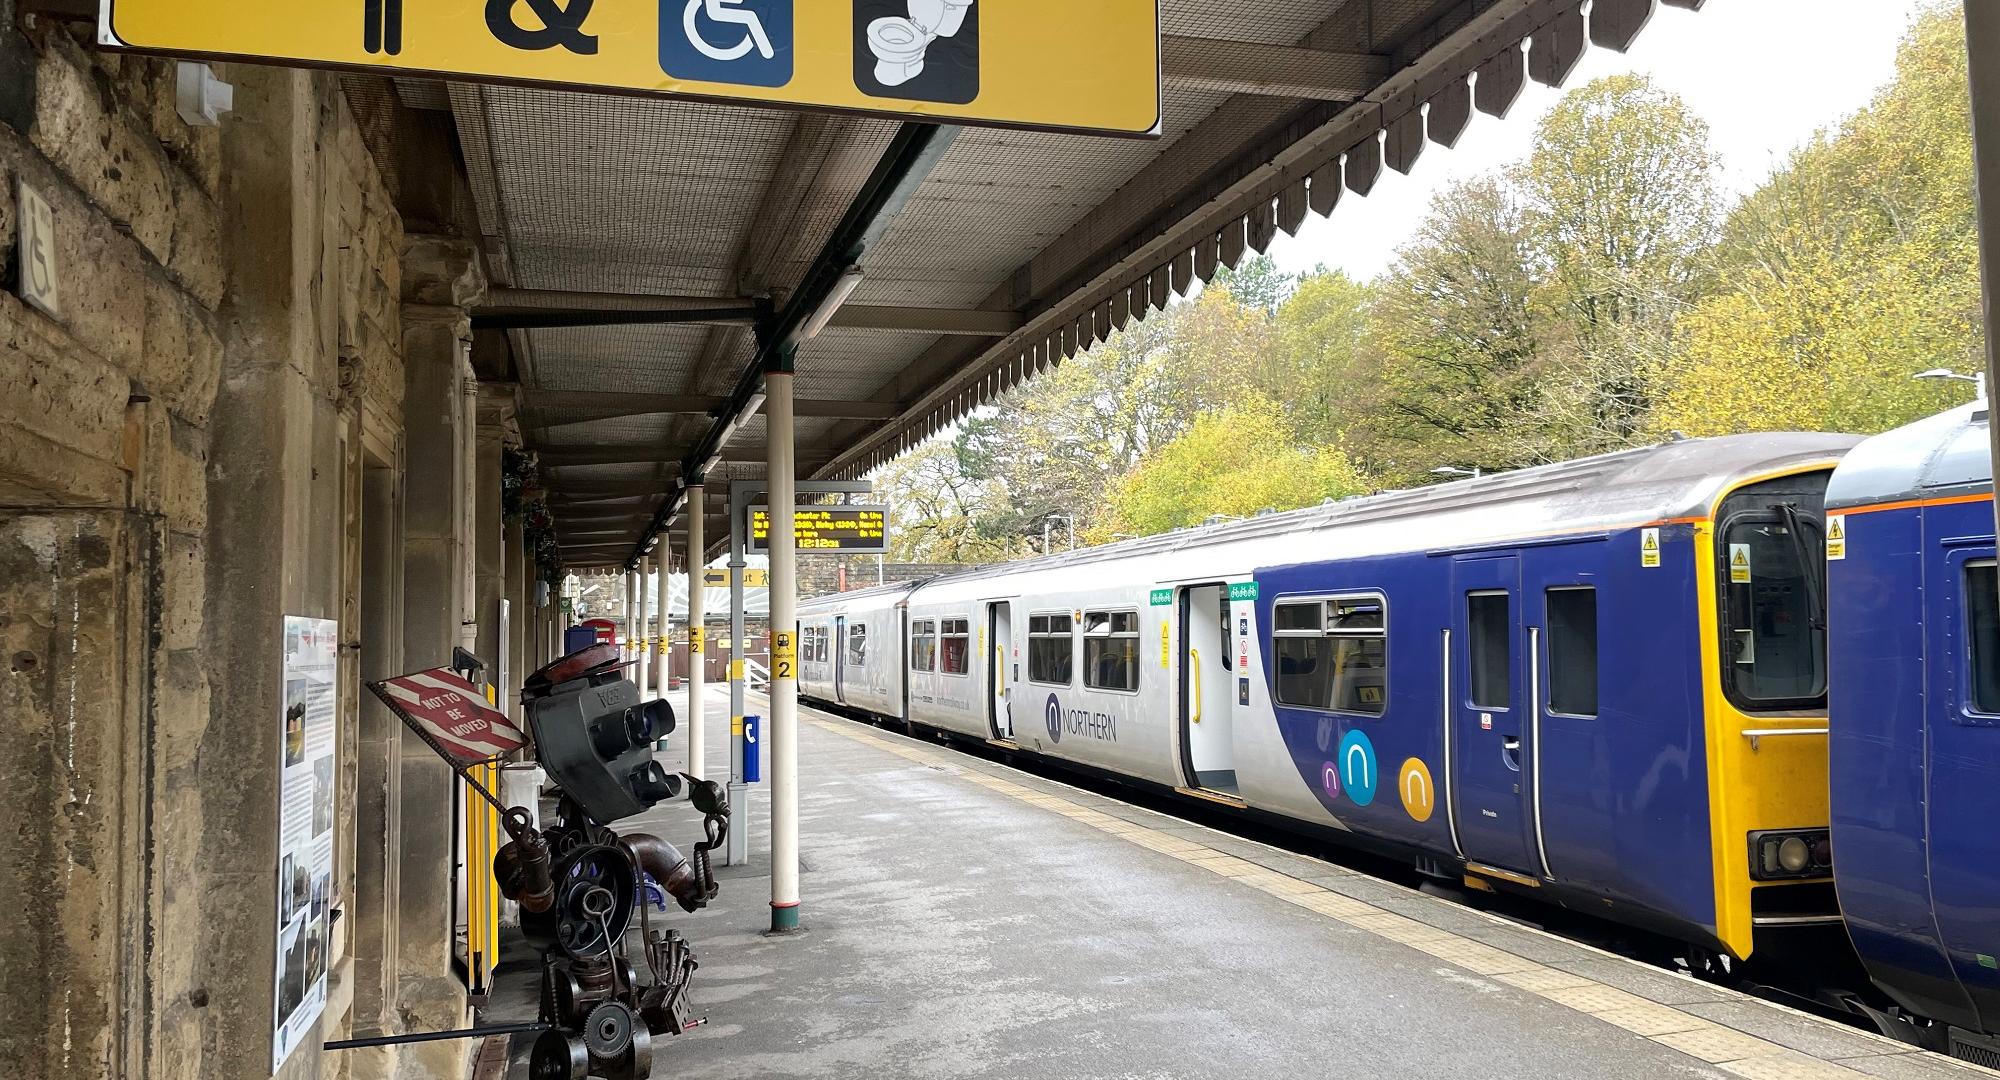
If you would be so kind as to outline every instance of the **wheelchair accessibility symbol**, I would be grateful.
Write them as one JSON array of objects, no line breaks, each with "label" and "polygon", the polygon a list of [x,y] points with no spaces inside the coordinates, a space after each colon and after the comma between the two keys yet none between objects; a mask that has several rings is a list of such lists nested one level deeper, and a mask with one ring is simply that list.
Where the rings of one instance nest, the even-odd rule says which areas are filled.
[{"label": "wheelchair accessibility symbol", "polygon": [[661,0],[660,64],[665,73],[674,78],[708,82],[776,87],[788,84],[793,78],[794,42],[794,0]]}]

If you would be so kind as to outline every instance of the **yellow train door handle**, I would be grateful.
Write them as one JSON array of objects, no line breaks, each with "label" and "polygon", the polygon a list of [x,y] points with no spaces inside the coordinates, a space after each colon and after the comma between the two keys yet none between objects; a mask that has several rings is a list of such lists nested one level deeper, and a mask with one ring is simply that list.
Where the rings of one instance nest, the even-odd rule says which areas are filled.
[{"label": "yellow train door handle", "polygon": [[998,695],[1004,697],[1006,692],[1005,649],[996,645],[994,656],[996,679],[996,685],[998,689]]},{"label": "yellow train door handle", "polygon": [[1193,698],[1190,711],[1190,722],[1197,724],[1201,722],[1202,685],[1201,680],[1202,676],[1199,651],[1191,648],[1188,652],[1190,660],[1193,683]]}]

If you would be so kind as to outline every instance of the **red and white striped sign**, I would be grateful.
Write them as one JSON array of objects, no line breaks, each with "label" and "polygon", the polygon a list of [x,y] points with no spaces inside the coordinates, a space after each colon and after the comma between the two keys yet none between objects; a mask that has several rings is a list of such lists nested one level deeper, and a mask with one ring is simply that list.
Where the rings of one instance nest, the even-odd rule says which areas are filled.
[{"label": "red and white striped sign", "polygon": [[372,684],[371,688],[398,714],[458,764],[482,761],[526,744],[526,735],[502,713],[487,703],[482,692],[451,669],[439,668],[410,674]]}]

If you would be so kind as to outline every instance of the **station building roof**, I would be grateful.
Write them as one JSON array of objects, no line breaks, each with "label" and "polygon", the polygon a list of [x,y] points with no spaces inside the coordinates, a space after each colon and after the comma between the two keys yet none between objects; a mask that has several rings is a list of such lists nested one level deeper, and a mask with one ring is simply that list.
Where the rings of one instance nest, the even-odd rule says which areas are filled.
[{"label": "station building roof", "polygon": [[[1138,139],[967,126],[938,141],[909,197],[859,256],[865,276],[836,318],[796,352],[798,477],[857,479],[970,410],[1126,325],[1340,200],[1366,195],[1385,167],[1408,171],[1423,150],[1451,146],[1476,110],[1503,115],[1527,78],[1559,85],[1589,44],[1623,49],[1642,28],[1656,0],[1564,0],[1161,0],[1162,122],[1157,138]],[[479,350],[518,387],[524,441],[538,453],[567,562],[576,567],[626,564],[659,529],[679,551],[687,514],[662,511],[685,477],[706,467],[710,542],[726,537],[725,482],[763,477],[766,425],[760,414],[735,422],[717,459],[709,451],[735,415],[759,349],[752,319],[809,285],[827,246],[909,129],[888,118],[402,78],[393,85],[403,105],[447,115],[466,169],[493,287],[475,322]]]}]

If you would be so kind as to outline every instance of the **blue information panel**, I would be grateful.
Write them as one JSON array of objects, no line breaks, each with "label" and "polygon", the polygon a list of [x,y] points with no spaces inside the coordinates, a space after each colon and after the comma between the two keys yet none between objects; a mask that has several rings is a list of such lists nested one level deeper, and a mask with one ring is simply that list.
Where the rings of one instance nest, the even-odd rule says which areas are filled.
[{"label": "blue information panel", "polygon": [[761,783],[761,717],[747,714],[743,719],[743,739],[744,743],[743,764],[743,782],[748,783]]}]

